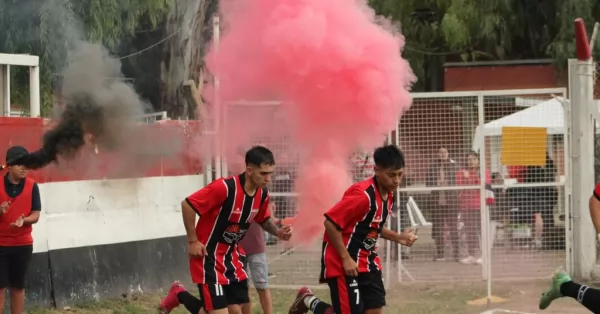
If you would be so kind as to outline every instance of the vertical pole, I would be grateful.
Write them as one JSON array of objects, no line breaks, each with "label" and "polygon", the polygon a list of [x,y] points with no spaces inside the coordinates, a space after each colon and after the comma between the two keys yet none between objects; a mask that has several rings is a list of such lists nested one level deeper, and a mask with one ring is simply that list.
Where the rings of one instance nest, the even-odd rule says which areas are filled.
[{"label": "vertical pole", "polygon": [[[215,135],[215,139],[214,143],[215,147],[215,179],[222,178],[222,162],[221,127],[220,128],[221,120],[221,113],[222,107],[220,103],[221,102],[220,95],[220,83],[219,79],[215,73],[214,78],[215,94],[214,98],[215,100],[213,105],[215,114],[214,115]],[[214,44],[213,49],[215,49],[214,58],[218,59],[220,39],[220,19],[217,13],[213,17],[213,42]],[[215,62],[215,65],[218,66],[218,62]]]},{"label": "vertical pole", "polygon": [[[391,267],[392,247],[392,241],[385,241],[386,245],[386,258],[385,265],[386,269],[385,274],[385,280],[387,285],[390,286],[391,275],[391,271],[390,273]],[[390,131],[386,137],[386,141],[388,145],[393,145],[393,131]],[[392,217],[389,217],[387,223],[386,227],[393,230],[391,222],[392,222]],[[395,249],[400,249],[400,244],[393,244],[397,248]],[[398,188],[395,192],[396,195],[398,195]],[[400,218],[396,215],[397,219]],[[396,231],[401,232],[399,229]],[[392,213],[395,211],[392,209]],[[395,198],[398,199],[398,197]]]},{"label": "vertical pole", "polygon": [[[569,274],[574,274],[574,263],[573,259],[574,255],[573,244],[574,239],[573,228],[572,195],[573,195],[572,160],[571,162],[572,150],[573,119],[571,110],[574,99],[570,98],[574,96],[572,92],[570,96],[565,94],[564,98],[569,100],[563,101],[564,120],[563,141],[564,152],[563,163],[565,180],[564,187],[564,206],[565,228],[565,252],[566,256],[565,263],[565,269]],[[568,84],[569,90],[576,87],[574,80],[577,78],[577,59],[569,59],[568,64]]]},{"label": "vertical pole", "polygon": [[1,99],[3,106],[2,110],[3,116],[10,117],[11,108],[10,81],[10,65],[0,65],[0,93]]},{"label": "vertical pole", "polygon": [[[482,277],[487,280],[487,295],[488,305],[490,304],[491,296],[491,269],[492,265],[491,258],[491,253],[489,239],[490,235],[489,228],[489,222],[488,207],[486,201],[486,169],[487,171],[486,155],[485,136],[484,132],[479,132],[479,136],[476,140],[479,144],[480,150],[479,154],[480,192],[481,229],[481,250],[483,260],[482,267]],[[484,95],[478,95],[477,101],[478,115],[478,124],[480,128],[483,128],[485,121]]]},{"label": "vertical pole", "polygon": [[40,95],[40,83],[39,66],[30,67],[30,111],[30,117],[37,118],[41,116]]},{"label": "vertical pole", "polygon": [[590,109],[592,105],[593,81],[594,68],[591,59],[586,61],[575,61],[575,75],[571,80],[572,84],[569,89],[571,108],[571,152],[572,198],[573,239],[574,263],[573,276],[582,279],[589,279],[596,263],[596,237],[593,225],[588,210],[588,200],[594,185],[594,177],[588,174],[594,169],[594,162],[593,123]]}]

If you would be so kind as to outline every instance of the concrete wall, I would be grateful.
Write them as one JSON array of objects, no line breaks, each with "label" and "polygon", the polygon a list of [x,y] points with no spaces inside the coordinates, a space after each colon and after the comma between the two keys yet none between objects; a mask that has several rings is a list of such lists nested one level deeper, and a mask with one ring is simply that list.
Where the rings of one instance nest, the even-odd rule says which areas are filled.
[{"label": "concrete wall", "polygon": [[61,307],[86,300],[120,296],[131,291],[155,292],[165,288],[174,280],[188,280],[187,245],[180,210],[180,203],[188,195],[203,186],[204,178],[200,175],[181,176],[110,180],[58,182],[39,184],[42,200],[42,215],[39,223],[34,226],[34,256],[28,276],[27,298],[29,306],[56,306]]}]

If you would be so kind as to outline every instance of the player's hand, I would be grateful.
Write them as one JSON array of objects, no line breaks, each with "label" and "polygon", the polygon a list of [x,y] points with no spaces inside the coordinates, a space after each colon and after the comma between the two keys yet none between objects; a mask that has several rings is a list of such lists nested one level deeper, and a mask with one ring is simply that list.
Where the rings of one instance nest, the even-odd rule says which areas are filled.
[{"label": "player's hand", "polygon": [[470,174],[468,170],[463,170],[463,174],[464,178],[468,178],[470,175]]},{"label": "player's hand", "polygon": [[10,226],[13,228],[21,228],[23,226],[25,217],[22,214],[16,221],[11,223]]},{"label": "player's hand", "polygon": [[188,252],[191,257],[202,257],[206,255],[207,255],[206,247],[201,243],[199,243],[201,242],[197,240],[195,241],[190,241],[188,245]]},{"label": "player's hand", "polygon": [[342,258],[342,262],[343,266],[346,276],[353,277],[357,277],[358,275],[358,266],[356,262],[350,257]]},{"label": "player's hand", "polygon": [[402,245],[409,247],[410,247],[415,243],[418,238],[419,237],[415,235],[413,230],[409,228],[407,228],[404,232],[400,233],[398,242]]},{"label": "player's hand", "polygon": [[282,240],[287,241],[291,238],[292,232],[291,227],[287,225],[283,225],[285,226],[280,227],[277,232],[277,237]]},{"label": "player's hand", "polygon": [[8,209],[10,206],[11,202],[9,201],[5,201],[0,204],[0,215],[5,215],[8,210]]}]

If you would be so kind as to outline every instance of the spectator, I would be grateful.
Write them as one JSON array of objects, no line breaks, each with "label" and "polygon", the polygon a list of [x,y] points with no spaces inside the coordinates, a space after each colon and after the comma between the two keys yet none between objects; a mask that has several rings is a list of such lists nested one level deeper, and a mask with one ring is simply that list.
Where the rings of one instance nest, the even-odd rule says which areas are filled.
[{"label": "spectator", "polygon": [[[554,225],[554,209],[558,200],[558,192],[555,186],[537,186],[527,188],[525,206],[527,215],[530,219],[529,222],[534,224],[534,238],[533,243],[534,247],[539,249],[550,246],[548,242],[548,232]],[[551,183],[556,181],[556,168],[553,161],[547,152],[545,166],[528,166],[525,171],[524,182],[532,184],[538,183]]]},{"label": "spectator", "polygon": [[[457,192],[449,190],[441,190],[439,191],[432,191],[433,204],[432,217],[432,236],[435,243],[436,249],[434,261],[443,261],[445,258],[444,232],[446,225],[449,231],[450,238],[453,248],[453,257],[457,262],[459,258],[458,216]],[[427,186],[432,187],[446,187],[456,185],[456,180],[457,166],[455,161],[449,158],[448,150],[441,146],[438,150],[438,156],[432,164],[429,169],[427,177]]]},{"label": "spectator", "polygon": [[12,146],[6,153],[6,163],[9,169],[4,178],[4,185],[0,192],[0,309],[4,309],[4,301],[6,289],[10,289],[10,308],[12,314],[19,314],[24,312],[25,288],[25,279],[29,264],[31,260],[33,251],[32,225],[38,222],[41,209],[41,203],[38,185],[31,179],[27,177],[28,169],[16,162],[21,158],[29,154],[25,148],[18,146]]},{"label": "spectator", "polygon": [[[240,244],[246,255],[244,262],[244,270],[248,273],[257,292],[263,313],[268,314],[273,314],[272,297],[268,285],[268,265],[264,235],[264,232],[260,225],[253,222],[240,242]],[[251,313],[251,301],[241,307],[244,314]],[[270,212],[274,211],[270,203]],[[279,222],[275,218],[276,223]]]},{"label": "spectator", "polygon": [[[464,264],[482,264],[482,257],[475,257],[480,246],[480,241],[479,237],[481,233],[481,194],[479,188],[474,187],[473,189],[461,190],[459,194],[460,211],[466,234],[467,257],[459,261]],[[477,152],[469,152],[467,158],[466,167],[459,170],[456,176],[456,183],[459,185],[480,185],[479,156]],[[491,183],[491,177],[489,172],[486,168],[485,176],[487,185]]]}]

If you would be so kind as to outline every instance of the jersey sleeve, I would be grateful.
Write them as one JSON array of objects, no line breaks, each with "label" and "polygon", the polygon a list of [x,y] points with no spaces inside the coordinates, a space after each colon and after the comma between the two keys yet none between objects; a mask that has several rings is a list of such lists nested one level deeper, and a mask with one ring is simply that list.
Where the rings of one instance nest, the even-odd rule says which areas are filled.
[{"label": "jersey sleeve", "polygon": [[342,230],[346,228],[359,217],[364,216],[369,210],[370,203],[367,195],[361,191],[355,191],[344,196],[341,200],[325,213],[326,219],[333,223],[338,229]]},{"label": "jersey sleeve", "polygon": [[598,183],[595,188],[593,192],[594,197],[598,200],[600,201],[600,183]]},{"label": "jersey sleeve", "polygon": [[227,197],[227,190],[226,183],[222,180],[218,180],[212,182],[208,185],[192,194],[186,198],[186,202],[200,215],[203,215],[215,209],[220,208],[225,201]]},{"label": "jersey sleeve", "polygon": [[265,198],[257,214],[254,219],[254,221],[260,224],[264,223],[266,220],[270,218],[271,214],[269,209],[270,199],[270,195],[267,191],[266,194]]}]

